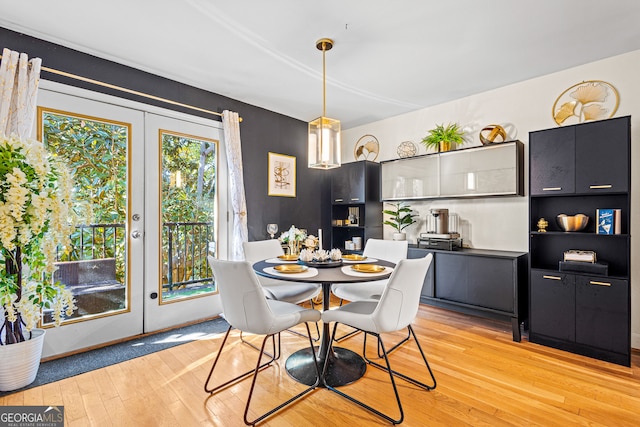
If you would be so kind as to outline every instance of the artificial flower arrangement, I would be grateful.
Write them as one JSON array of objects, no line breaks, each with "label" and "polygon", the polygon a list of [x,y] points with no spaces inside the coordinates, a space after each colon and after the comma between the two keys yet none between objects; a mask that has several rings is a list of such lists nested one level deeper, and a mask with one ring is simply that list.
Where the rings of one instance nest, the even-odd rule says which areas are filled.
[{"label": "artificial flower arrangement", "polygon": [[71,315],[76,307],[72,293],[61,284],[52,282],[52,276],[55,269],[55,258],[56,248],[70,248],[70,236],[75,226],[76,218],[72,208],[72,197],[73,187],[71,174],[63,163],[52,158],[40,141],[0,135],[0,303],[3,309],[4,318],[0,331],[0,344],[5,345],[25,341],[24,331],[28,332],[38,325],[44,309],[51,309],[56,326],[60,325],[63,318]]},{"label": "artificial flower arrangement", "polygon": [[299,254],[300,250],[303,245],[308,248],[317,246],[318,239],[312,235],[307,236],[306,231],[299,229],[292,225],[289,230],[282,232],[279,238],[280,242],[288,245],[290,254]]}]

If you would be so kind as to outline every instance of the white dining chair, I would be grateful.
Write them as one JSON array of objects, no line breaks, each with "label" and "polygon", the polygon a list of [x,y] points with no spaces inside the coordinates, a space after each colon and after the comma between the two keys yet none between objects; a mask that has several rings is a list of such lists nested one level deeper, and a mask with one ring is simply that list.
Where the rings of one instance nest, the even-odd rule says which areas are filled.
[{"label": "white dining chair", "polygon": [[[306,301],[313,303],[312,299],[318,295],[321,289],[321,285],[314,283],[290,282],[259,276],[259,280],[264,290],[265,296],[269,299],[294,303],[299,304]],[[269,240],[243,242],[243,248],[245,256],[245,260],[253,264],[260,261],[277,257],[284,254],[284,250],[277,239],[271,239]]]},{"label": "white dining chair", "polygon": [[[268,299],[293,303],[298,305],[309,300],[311,308],[315,308],[313,298],[317,297],[321,290],[321,284],[305,282],[292,282],[257,276]],[[285,253],[277,238],[269,240],[243,242],[243,248],[245,256],[245,260],[253,264],[261,260],[276,258]],[[319,327],[316,323],[316,336],[313,340],[318,341],[320,333]],[[289,330],[292,334],[300,335],[296,330]]]},{"label": "white dining chair", "polygon": [[[249,262],[243,261],[224,261],[208,256],[208,261],[220,294],[223,311],[223,316],[229,325],[204,386],[205,391],[212,394],[220,391],[252,374],[253,377],[244,412],[244,422],[248,425],[253,425],[280,410],[316,388],[320,381],[320,372],[316,363],[316,382],[299,393],[252,420],[247,419],[251,402],[259,372],[279,358],[281,350],[280,332],[300,324],[305,323],[310,348],[314,357],[316,357],[314,346],[308,323],[320,321],[320,311],[305,308],[293,303],[266,299],[258,279]],[[230,331],[234,328],[252,334],[264,335],[255,368],[226,381],[217,381],[218,385],[210,385],[216,367],[225,347]],[[265,345],[270,338],[273,345],[273,353],[266,362],[262,363]]]},{"label": "white dining chair", "polygon": [[[337,284],[332,285],[331,289],[333,294],[340,299],[340,306],[345,301],[356,301],[372,299],[379,299],[389,279],[385,280],[375,281],[363,283]],[[408,240],[400,241],[377,239],[370,238],[366,242],[363,252],[363,256],[370,258],[385,260],[396,264],[402,259],[406,259],[408,252]],[[341,336],[336,338],[338,342],[350,337],[357,333],[356,329]],[[394,349],[406,340],[406,338],[393,347]]]},{"label": "white dining chair", "polygon": [[[365,300],[352,302],[322,313],[322,321],[327,322],[335,322],[332,335],[335,336],[338,324],[345,324],[365,332],[363,355],[367,363],[388,372],[399,412],[399,418],[394,418],[362,401],[356,399],[343,391],[346,387],[339,390],[324,383],[326,388],[348,399],[369,411],[395,424],[401,423],[404,418],[404,414],[394,377],[398,377],[424,389],[431,390],[437,386],[435,377],[411,325],[417,314],[419,305],[419,298],[425,276],[432,262],[433,254],[428,254],[425,258],[407,259],[399,260],[385,287],[379,300]],[[407,327],[419,351],[431,379],[430,385],[400,372],[392,370],[382,336],[381,334],[398,331]],[[367,335],[376,337],[386,365],[379,364],[367,357]],[[351,387],[356,387],[358,383],[354,383]],[[378,401],[381,396],[375,396]]]}]

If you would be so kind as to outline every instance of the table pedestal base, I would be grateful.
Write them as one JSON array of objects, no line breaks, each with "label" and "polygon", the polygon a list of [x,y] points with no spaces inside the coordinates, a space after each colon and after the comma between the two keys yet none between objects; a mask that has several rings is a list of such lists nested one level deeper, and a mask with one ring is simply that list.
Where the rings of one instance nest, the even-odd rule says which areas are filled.
[{"label": "table pedestal base", "polygon": [[[339,387],[354,382],[363,376],[366,371],[366,364],[363,358],[358,354],[348,349],[337,347],[333,347],[333,351],[329,356],[327,369],[325,374],[326,382],[330,387]],[[286,369],[289,375],[297,381],[303,384],[310,386],[314,384],[316,379],[316,370],[310,363],[317,363],[322,374],[323,367],[323,361],[314,360],[310,349],[306,348],[293,353],[287,360],[285,364]],[[318,354],[318,347],[316,347],[316,354]],[[322,381],[320,386],[323,386]]]}]

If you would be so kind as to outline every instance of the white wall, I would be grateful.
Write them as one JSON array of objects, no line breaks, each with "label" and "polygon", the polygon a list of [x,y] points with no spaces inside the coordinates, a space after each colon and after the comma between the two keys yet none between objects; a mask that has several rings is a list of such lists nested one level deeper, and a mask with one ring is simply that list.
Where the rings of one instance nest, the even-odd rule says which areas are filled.
[{"label": "white wall", "polygon": [[[637,75],[640,68],[640,50],[493,90],[344,131],[342,157],[344,162],[354,161],[354,146],[360,137],[366,134],[373,134],[380,142],[380,153],[376,161],[398,158],[397,147],[402,141],[412,141],[418,148],[418,155],[427,152],[420,141],[436,123],[458,122],[469,132],[465,146],[481,145],[478,136],[480,130],[489,123],[501,124],[509,133],[508,139],[518,139],[525,144],[525,153],[528,153],[528,132],[536,130],[557,127],[551,113],[554,101],[568,87],[586,80],[602,80],[612,84],[620,93],[620,105],[614,117],[632,115],[632,179],[631,260],[636,261],[640,252],[640,169],[634,165],[640,165],[640,150],[636,148],[640,141],[640,80]],[[425,221],[428,210],[432,208],[448,208],[450,213],[456,213],[460,216],[462,237],[465,244],[477,248],[523,251],[528,252],[528,197],[508,197],[502,198],[425,201],[411,203],[412,207],[420,213],[420,221],[406,229],[408,236],[414,243],[419,232],[425,231]],[[640,349],[640,261],[632,263],[631,273],[632,281],[632,347]],[[528,154],[525,154],[525,188],[528,188]],[[391,238],[392,229],[385,225],[385,238]]]}]

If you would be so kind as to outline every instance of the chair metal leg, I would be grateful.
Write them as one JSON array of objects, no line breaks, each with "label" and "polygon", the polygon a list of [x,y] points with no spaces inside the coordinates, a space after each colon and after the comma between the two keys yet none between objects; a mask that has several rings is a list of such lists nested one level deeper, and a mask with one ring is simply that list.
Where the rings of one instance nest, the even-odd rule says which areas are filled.
[{"label": "chair metal leg", "polygon": [[[210,387],[209,384],[213,375],[214,370],[222,353],[231,330],[233,326],[229,326],[223,340],[212,366],[204,386],[204,390],[208,393],[214,394],[216,392],[244,378],[253,373],[254,373],[255,369],[248,371],[214,387]],[[280,354],[280,341],[278,337],[278,346],[276,347],[274,335],[269,335],[263,341],[263,349],[267,338],[271,337],[273,342],[274,354]],[[269,360],[262,364],[257,366],[256,369],[261,369],[269,365],[277,359],[266,353],[269,357]]]},{"label": "chair metal leg", "polygon": [[[333,338],[333,341],[338,342],[340,342],[351,337],[360,332],[361,332],[359,329],[353,328],[353,330],[337,338]],[[342,306],[344,301],[345,300],[341,299],[340,300],[339,306]]]},{"label": "chair metal leg", "polygon": [[[320,382],[320,371],[317,363],[315,363],[316,375],[317,375],[315,383],[291,398],[263,414],[253,420],[248,420],[247,417],[257,378],[260,369],[262,356],[265,344],[268,337],[267,335],[263,341],[260,354],[255,369],[253,370],[254,374],[244,413],[244,422],[248,425],[254,425],[264,419],[300,398],[316,388]],[[308,324],[305,322],[310,347],[312,351],[315,360],[316,356],[313,342]]]},{"label": "chair metal leg", "polygon": [[[380,339],[379,346],[381,347],[387,368],[386,370],[389,374],[390,380],[394,393],[400,416],[396,419],[347,394],[342,391],[330,386],[324,380],[324,386],[329,390],[345,398],[367,410],[394,424],[400,424],[404,419],[404,413],[395,381],[393,371],[390,366],[388,356],[383,343]],[[327,352],[327,357],[325,360],[325,367],[323,373],[323,379],[326,370],[328,357],[331,350]],[[337,325],[336,323],[333,330],[331,342],[335,336]],[[379,337],[377,334],[371,334]],[[366,339],[366,334],[365,335],[365,341]]]},{"label": "chair metal leg", "polygon": [[[250,342],[245,340],[243,337],[243,331],[240,331],[240,332],[239,336],[242,343],[247,345],[258,351],[261,349],[257,347],[257,346]],[[280,357],[280,352],[276,350],[275,345],[273,354],[266,352],[264,353],[268,356],[273,360],[278,360]],[[280,335],[278,332],[278,342],[280,339]],[[279,350],[280,346],[278,346]]]},{"label": "chair metal leg", "polygon": [[[428,385],[404,374],[400,373],[396,371],[392,371],[393,375],[397,376],[415,385],[428,390],[436,389],[437,383],[435,377],[432,371],[420,344],[411,325],[409,325],[408,328],[410,337],[412,337],[418,348],[423,360],[432,380],[432,385]],[[382,341],[379,335],[367,332],[365,335],[363,351],[363,356],[368,364],[369,364],[383,370],[387,370],[388,368],[368,358],[366,354],[366,339],[368,334],[378,337],[378,349],[382,345]],[[388,355],[390,351],[385,353]],[[394,349],[398,346],[397,344]]]},{"label": "chair metal leg", "polygon": [[[397,343],[390,348],[387,352],[387,354],[390,354],[399,347],[403,344],[407,342],[411,337],[411,334],[408,329],[407,334],[407,336]],[[378,345],[378,358],[382,358],[383,356],[381,350],[380,345]]]}]

